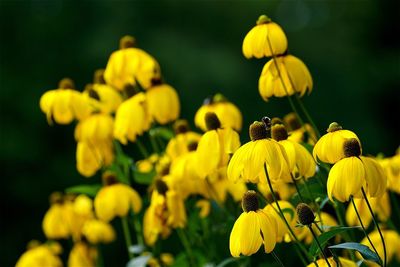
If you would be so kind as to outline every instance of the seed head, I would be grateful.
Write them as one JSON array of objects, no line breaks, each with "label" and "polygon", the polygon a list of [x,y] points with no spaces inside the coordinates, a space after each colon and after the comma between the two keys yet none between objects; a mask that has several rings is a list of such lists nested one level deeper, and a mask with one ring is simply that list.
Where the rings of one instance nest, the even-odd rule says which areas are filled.
[{"label": "seed head", "polygon": [[315,218],[314,212],[312,210],[306,203],[299,203],[296,208],[296,212],[298,216],[299,220],[299,222],[303,225],[310,225],[314,222]]},{"label": "seed head", "polygon": [[205,116],[205,119],[206,127],[208,131],[213,130],[217,130],[215,129],[221,128],[221,124],[220,121],[217,116],[214,112],[207,112]]},{"label": "seed head", "polygon": [[361,155],[361,148],[360,144],[358,140],[354,138],[352,138],[350,139],[345,141],[343,146],[344,152],[345,157],[357,157]]},{"label": "seed head", "polygon": [[286,129],[284,125],[282,124],[277,124],[273,126],[272,125],[271,135],[273,139],[277,141],[286,140],[288,138],[288,134]]},{"label": "seed head", "polygon": [[259,207],[258,203],[257,194],[255,191],[251,190],[249,190],[243,195],[242,202],[242,207],[243,211],[247,212],[252,211],[257,211]]}]

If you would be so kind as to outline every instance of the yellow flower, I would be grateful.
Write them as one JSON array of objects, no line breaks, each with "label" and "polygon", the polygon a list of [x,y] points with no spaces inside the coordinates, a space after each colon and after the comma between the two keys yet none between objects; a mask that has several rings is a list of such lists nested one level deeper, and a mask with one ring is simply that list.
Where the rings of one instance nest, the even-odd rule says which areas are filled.
[{"label": "yellow flower", "polygon": [[257,25],[252,28],[247,34],[244,39],[242,49],[244,56],[249,59],[253,57],[257,58],[268,57],[285,53],[287,49],[287,39],[281,27],[277,24],[273,22],[265,15],[261,15],[257,21]]},{"label": "yellow flower", "polygon": [[36,266],[57,267],[62,267],[63,265],[61,259],[57,255],[58,253],[52,249],[51,245],[47,244],[43,244],[29,249],[21,255],[17,262],[15,266],[18,267],[29,267]]},{"label": "yellow flower", "polygon": [[112,141],[108,141],[104,142],[99,142],[95,143],[87,142],[77,142],[76,159],[76,164],[78,172],[85,177],[89,177],[94,175],[103,165],[107,166],[111,164],[114,158],[114,153]]},{"label": "yellow flower", "polygon": [[219,119],[215,113],[210,112],[206,114],[206,121],[208,130],[201,138],[198,144],[196,152],[197,158],[197,172],[200,177],[204,178],[216,172],[218,168],[226,166],[229,160],[231,154],[233,154],[240,145],[239,134],[231,128],[222,128]]},{"label": "yellow flower", "polygon": [[129,36],[123,36],[120,41],[120,50],[113,52],[108,61],[104,74],[104,78],[107,83],[117,89],[122,91],[126,85],[135,85],[137,81],[143,88],[147,88],[151,86],[151,79],[160,77],[160,68],[158,63],[151,55],[140,49],[134,47],[135,41],[133,37]]},{"label": "yellow flower", "polygon": [[329,199],[333,202],[333,197],[342,202],[348,201],[351,196],[357,197],[361,197],[361,190],[363,187],[369,197],[379,197],[383,195],[386,189],[386,177],[382,168],[376,161],[371,158],[361,156],[361,147],[358,139],[353,138],[346,141],[343,146],[342,150],[345,157],[337,162],[330,171],[327,182],[327,190]]},{"label": "yellow flower", "polygon": [[83,120],[78,123],[75,129],[75,139],[78,141],[82,141],[94,143],[106,141],[111,141],[113,137],[113,126],[114,122],[112,116],[107,114],[97,113],[90,116]]},{"label": "yellow flower", "polygon": [[202,130],[207,131],[206,123],[205,118],[206,113],[210,112],[214,112],[217,116],[221,123],[221,128],[232,128],[237,131],[240,131],[242,127],[242,115],[240,111],[234,104],[230,102],[221,94],[217,94],[211,98],[205,100],[203,105],[199,108],[195,115],[194,121],[196,126]]},{"label": "yellow flower", "polygon": [[[263,210],[268,214],[274,217],[277,224],[277,242],[290,242],[291,240],[290,233],[284,221],[278,212],[278,208],[276,202],[271,203],[273,204],[268,204]],[[292,229],[299,230],[296,227],[298,219],[296,214],[296,210],[290,202],[282,200],[279,200],[278,203],[282,210],[287,221],[290,225]]]},{"label": "yellow flower", "polygon": [[383,168],[386,174],[388,182],[388,189],[397,193],[400,194],[400,149],[398,149],[397,154],[391,157],[382,159],[377,159],[379,163]]},{"label": "yellow flower", "polygon": [[337,162],[341,159],[345,157],[343,147],[345,141],[354,138],[359,140],[356,134],[351,131],[347,130],[343,130],[341,126],[337,122],[332,122],[327,130],[328,133],[322,136],[317,142],[314,147],[313,151],[313,155],[316,160],[318,159],[324,162],[333,164]]},{"label": "yellow flower", "polygon": [[50,125],[53,119],[56,123],[63,124],[67,124],[71,123],[75,119],[80,120],[86,117],[91,113],[91,109],[83,94],[75,90],[72,80],[66,78],[60,81],[58,89],[48,91],[41,96],[40,101],[40,108],[45,114]]},{"label": "yellow flower", "polygon": [[116,177],[112,174],[106,172],[103,176],[105,186],[100,189],[96,196],[94,201],[95,211],[98,218],[102,220],[107,222],[112,220],[115,216],[123,217],[127,216],[130,209],[132,209],[134,213],[138,213],[142,207],[142,203],[141,199],[139,195],[134,189],[127,185],[117,182]]},{"label": "yellow flower", "polygon": [[181,197],[176,191],[172,190],[168,190],[166,193],[166,201],[169,214],[167,222],[167,224],[174,228],[184,228],[187,220],[185,207],[183,199]]},{"label": "yellow flower", "polygon": [[68,266],[71,267],[76,267],[80,266],[83,267],[87,267],[96,266],[96,263],[98,255],[97,251],[95,248],[91,247],[87,244],[82,242],[79,242],[75,243],[70,252],[68,259]]},{"label": "yellow flower", "polygon": [[103,221],[92,219],[90,220],[86,221],[82,229],[82,233],[91,244],[105,243],[109,243],[115,240],[115,236],[116,236],[115,232],[111,225]]},{"label": "yellow flower", "polygon": [[[110,114],[116,111],[118,107],[122,102],[122,98],[119,92],[112,87],[108,85],[106,85],[104,79],[96,78],[100,80],[94,82],[94,84],[90,84],[85,87],[85,91],[83,93],[95,110],[99,111],[103,113]],[[102,75],[101,70],[97,70],[95,75]]]},{"label": "yellow flower", "polygon": [[200,218],[206,218],[209,214],[210,213],[211,207],[210,201],[206,200],[198,200],[195,205],[196,207],[200,209],[199,214]]},{"label": "yellow flower", "polygon": [[[348,259],[342,257],[338,257],[339,262],[341,267],[358,267],[357,263],[354,262]],[[329,267],[329,266],[324,258],[316,260],[316,264],[320,267]],[[339,265],[337,265],[333,257],[329,257],[328,259],[328,263],[329,261],[331,267],[339,267]],[[316,266],[315,263],[311,263],[306,267],[314,267]]]},{"label": "yellow flower", "polygon": [[171,266],[174,262],[174,258],[172,254],[168,253],[161,253],[159,258],[158,259],[153,257],[154,258],[149,259],[148,263],[146,264],[150,267],[156,267]]},{"label": "yellow flower", "polygon": [[166,149],[166,154],[173,160],[180,156],[185,154],[192,150],[195,150],[200,139],[201,135],[195,132],[190,131],[189,126],[186,120],[177,120],[174,125],[175,137],[171,138],[168,143]]},{"label": "yellow flower", "polygon": [[289,168],[297,176],[308,178],[314,176],[316,169],[316,164],[313,158],[306,148],[298,143],[295,142],[288,139],[288,134],[285,128],[281,123],[276,125],[272,126],[272,138],[277,141],[283,146],[285,151],[287,155]]},{"label": "yellow flower", "polygon": [[72,211],[67,205],[69,204],[64,202],[63,196],[59,193],[55,191],[50,197],[51,206],[44,216],[42,224],[43,231],[45,235],[48,239],[64,239],[68,238],[71,234],[71,228],[69,222],[71,221],[71,217],[73,217]]},{"label": "yellow flower", "polygon": [[[396,231],[392,230],[383,230],[381,231],[385,241],[387,257],[387,262],[390,262],[395,255],[399,261],[400,259],[400,236]],[[378,231],[374,230],[373,232],[369,233],[369,237],[371,241],[374,245],[381,259],[383,259],[384,255],[382,240],[381,239]],[[372,250],[372,248],[367,238],[364,238],[360,243],[367,246]],[[369,266],[379,266],[378,264],[368,261],[367,262]],[[357,252],[357,257],[361,258],[359,254]]]},{"label": "yellow flower", "polygon": [[211,187],[210,197],[214,198],[218,202],[225,202],[228,192],[232,197],[235,202],[241,201],[242,197],[248,190],[245,182],[241,181],[235,183],[228,179],[227,180],[227,175],[226,166],[217,173],[217,177],[213,177],[210,179],[208,179],[210,184],[207,188],[210,192],[210,185]]},{"label": "yellow flower", "polygon": [[122,103],[119,107],[116,113],[114,127],[114,137],[118,140],[123,144],[127,144],[128,140],[132,142],[136,141],[136,136],[142,134],[150,128],[151,124],[151,118],[147,106],[145,93],[141,92],[133,96],[127,100]]},{"label": "yellow flower", "polygon": [[[288,159],[283,146],[276,141],[267,137],[269,136],[270,128],[261,122],[254,122],[250,127],[250,135],[251,141],[243,145],[235,152],[230,161],[227,170],[228,178],[234,182],[241,181],[246,181],[254,183],[266,182],[264,170],[264,164],[266,164],[269,175],[272,180],[282,179],[285,181],[290,181],[290,171],[288,165]],[[269,118],[265,119],[270,123]]]},{"label": "yellow flower", "polygon": [[81,194],[74,199],[73,204],[73,209],[75,213],[85,217],[90,218],[94,216],[93,211],[93,203],[92,199],[85,195]]},{"label": "yellow flower", "polygon": [[236,221],[230,235],[230,252],[233,257],[240,257],[241,254],[247,256],[254,254],[258,251],[262,244],[264,244],[264,252],[269,253],[275,248],[277,236],[277,224],[274,218],[264,211],[258,208],[258,201],[255,191],[248,191],[243,197],[242,204],[243,212]]},{"label": "yellow flower", "polygon": [[[381,222],[385,222],[390,217],[391,211],[391,207],[388,192],[386,192],[382,197],[372,198],[368,198],[369,201],[372,208],[378,217]],[[364,199],[354,199],[355,204],[360,215],[362,221],[366,228],[368,227],[372,221],[372,218],[367,205]],[[346,211],[346,221],[348,225],[355,226],[359,225],[359,221],[355,212],[353,205],[350,203]]]},{"label": "yellow flower", "polygon": [[162,84],[160,80],[153,81],[153,85],[146,92],[146,96],[148,105],[148,109],[150,114],[154,120],[161,124],[166,124],[175,120],[179,117],[180,109],[180,104],[178,95],[174,88],[166,84]]},{"label": "yellow flower", "polygon": [[266,102],[271,96],[280,97],[290,96],[298,92],[302,97],[306,92],[311,93],[313,87],[313,83],[311,75],[307,67],[301,60],[294,56],[290,55],[283,55],[272,59],[266,63],[262,71],[259,81],[259,93]]}]

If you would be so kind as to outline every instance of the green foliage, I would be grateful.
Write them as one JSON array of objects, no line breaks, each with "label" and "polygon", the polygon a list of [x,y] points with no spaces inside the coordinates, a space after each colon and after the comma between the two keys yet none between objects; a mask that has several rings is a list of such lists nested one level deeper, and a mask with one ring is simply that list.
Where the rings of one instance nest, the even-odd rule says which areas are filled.
[{"label": "green foliage", "polygon": [[70,187],[65,189],[66,194],[67,193],[78,194],[84,194],[90,197],[95,197],[97,193],[100,189],[103,186],[100,184],[95,184],[89,185],[85,184],[83,185],[79,185]]},{"label": "green foliage", "polygon": [[378,264],[380,264],[380,260],[377,254],[371,250],[368,246],[359,243],[353,242],[348,242],[339,244],[331,246],[327,248],[334,249],[343,249],[354,250],[360,253],[362,257],[366,260],[372,261]]}]

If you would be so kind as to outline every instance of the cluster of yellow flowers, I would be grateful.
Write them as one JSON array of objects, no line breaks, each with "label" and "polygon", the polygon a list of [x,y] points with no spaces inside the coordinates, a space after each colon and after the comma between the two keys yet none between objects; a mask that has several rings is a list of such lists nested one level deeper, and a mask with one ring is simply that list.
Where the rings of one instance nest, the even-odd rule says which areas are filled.
[{"label": "cluster of yellow flowers", "polygon": [[[228,201],[243,210],[230,231],[229,248],[232,257],[249,256],[256,253],[262,245],[266,253],[271,253],[279,264],[284,265],[274,250],[278,243],[292,243],[298,253],[297,256],[304,266],[357,266],[357,258],[383,266],[392,261],[395,255],[400,259],[400,236],[392,220],[390,196],[400,193],[400,152],[390,158],[362,156],[361,141],[354,132],[344,129],[336,122],[330,124],[326,134],[322,137],[301,101],[300,97],[313,90],[313,82],[309,70],[301,60],[287,52],[287,38],[281,27],[262,14],[243,40],[243,53],[246,58],[271,58],[264,66],[259,81],[259,93],[266,102],[271,97],[287,97],[294,111],[283,118],[264,117],[249,126],[249,142],[241,144],[239,134],[242,128],[242,116],[239,109],[220,94],[207,98],[195,114],[194,123],[203,133],[192,131],[187,120],[180,119],[180,101],[175,89],[163,81],[160,65],[152,56],[136,47],[134,37],[126,36],[120,40],[120,49],[112,53],[104,70],[96,70],[93,83],[87,85],[83,92],[76,91],[73,80],[66,78],[61,80],[57,89],[48,91],[40,98],[40,108],[45,113],[49,123],[68,124],[75,121],[76,157],[76,167],[81,176],[92,177],[100,172],[103,184],[96,187],[77,187],[66,190],[66,194],[54,193],[50,198],[51,205],[43,220],[43,231],[48,240],[45,244],[31,243],[17,263],[17,267],[38,266],[63,266],[60,256],[62,249],[57,240],[70,238],[74,244],[68,257],[68,266],[100,266],[97,244],[112,242],[117,238],[111,223],[116,217],[120,218],[131,265],[138,258],[143,258],[148,266],[168,266],[174,264],[174,257],[166,251],[147,251],[176,232],[185,250],[187,266],[200,266],[193,250],[197,244],[187,231],[190,215],[195,214],[199,220],[206,220],[214,211],[236,217],[237,213],[227,210]],[[366,238],[360,241],[352,235],[360,224]],[[126,152],[132,143],[141,155]],[[138,184],[148,185],[147,193],[137,189]],[[338,253],[337,248],[348,249],[349,253]],[[370,234],[368,228],[373,221],[374,229]],[[302,110],[306,120],[301,117],[298,108]],[[348,203],[346,213],[342,203]],[[140,247],[134,246],[133,236]],[[227,236],[230,229],[223,229]]]}]

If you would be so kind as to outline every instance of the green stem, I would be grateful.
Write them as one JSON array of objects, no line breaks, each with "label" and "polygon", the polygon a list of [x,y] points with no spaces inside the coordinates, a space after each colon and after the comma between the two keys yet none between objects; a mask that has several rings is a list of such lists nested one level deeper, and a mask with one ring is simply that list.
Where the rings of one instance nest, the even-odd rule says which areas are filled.
[{"label": "green stem", "polygon": [[307,119],[310,123],[314,129],[318,139],[322,136],[321,135],[317,127],[309,113],[306,108],[302,102],[302,101],[298,95],[299,94],[295,94],[295,97],[300,107],[305,115]]},{"label": "green stem", "polygon": [[181,240],[182,245],[183,245],[187,255],[189,261],[189,265],[191,266],[195,266],[195,260],[193,256],[192,249],[191,251],[191,246],[189,241],[183,230],[184,229],[178,228],[177,227],[176,231],[180,240]]},{"label": "green stem", "polygon": [[138,216],[133,216],[133,220],[135,232],[136,233],[137,241],[139,245],[144,245],[144,242],[142,234],[142,228],[140,223],[138,219],[139,219]]},{"label": "green stem", "polygon": [[271,254],[272,254],[274,258],[280,266],[284,267],[284,265],[274,251],[272,251]]},{"label": "green stem", "polygon": [[130,249],[132,246],[131,234],[130,233],[129,226],[128,222],[127,217],[122,217],[121,219],[123,230],[125,240],[127,249],[128,251],[129,259],[132,259],[134,256]]},{"label": "green stem", "polygon": [[295,242],[299,247],[303,253],[307,256],[308,260],[312,261],[311,257],[310,256],[305,248],[294,233],[287,220],[281,208],[274,191],[271,183],[267,168],[266,163],[264,163],[264,171],[266,175],[267,180],[271,193],[272,196],[277,206],[281,217],[289,231],[292,237],[296,242]]},{"label": "green stem", "polygon": [[149,137],[153,152],[158,154],[160,153],[160,149],[158,145],[156,139],[155,141],[155,137],[149,134]]},{"label": "green stem", "polygon": [[294,183],[296,190],[299,196],[301,202],[305,203],[304,199],[303,198],[301,193],[300,192],[299,188],[295,179],[296,178],[294,178],[292,173],[290,173],[291,178],[293,183]]},{"label": "green stem", "polygon": [[318,239],[318,238],[315,233],[314,230],[313,230],[311,225],[306,226],[308,227],[314,238],[314,239],[316,242],[326,262],[328,266],[329,267],[331,267],[330,262],[329,264],[328,257],[326,255],[326,254],[323,249]]},{"label": "green stem", "polygon": [[354,209],[356,213],[358,219],[362,228],[363,232],[375,252],[379,258],[379,259],[381,263],[380,265],[382,266],[382,260],[377,251],[368,234],[366,231],[366,230],[362,221],[361,217],[355,204],[353,196],[351,196],[350,199],[352,203]]},{"label": "green stem", "polygon": [[143,144],[139,139],[135,139],[137,140],[135,142],[138,147],[138,150],[139,148],[141,155],[142,153],[143,158],[147,158],[149,157],[149,153],[146,148]]},{"label": "green stem", "polygon": [[[302,262],[305,267],[309,265],[308,264],[304,258],[303,254],[299,250],[298,246],[294,246],[296,253]],[[316,265],[318,267],[319,267],[317,263]]]},{"label": "green stem", "polygon": [[[285,92],[289,101],[290,106],[297,116],[298,119],[301,125],[304,127],[304,122],[300,116],[300,115],[291,98],[288,93],[288,91],[284,82],[280,69],[276,60],[276,57],[273,53],[272,58],[276,69],[282,85]],[[272,54],[272,46],[268,36],[267,37],[267,42],[271,52]]]},{"label": "green stem", "polygon": [[378,224],[372,208],[368,200],[367,196],[363,187],[362,186],[361,190],[365,201],[367,205],[369,210],[372,217],[372,219],[377,229],[381,239],[383,247],[384,257],[383,266],[386,267],[387,263],[387,257],[386,246],[384,238],[379,226],[379,224]]}]

